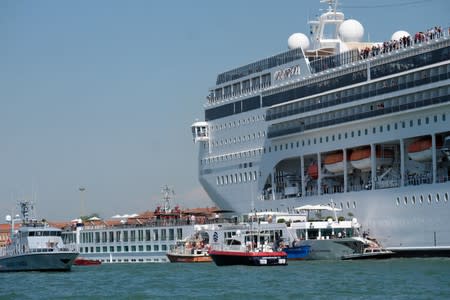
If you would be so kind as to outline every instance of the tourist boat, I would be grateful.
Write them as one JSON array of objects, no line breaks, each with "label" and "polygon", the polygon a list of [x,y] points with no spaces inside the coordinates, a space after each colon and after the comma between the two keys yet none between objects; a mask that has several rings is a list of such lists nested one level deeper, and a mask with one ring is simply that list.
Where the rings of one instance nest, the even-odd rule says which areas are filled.
[{"label": "tourist boat", "polygon": [[201,211],[191,210],[183,210],[176,206],[172,205],[173,190],[166,185],[162,189],[162,203],[152,211],[148,211],[141,214],[118,215],[109,220],[75,220],[64,229],[62,235],[65,243],[77,249],[83,259],[92,260],[97,260],[102,263],[170,263],[167,252],[176,246],[177,241],[185,240],[196,233],[196,225],[211,222],[215,222],[213,208]]},{"label": "tourist boat", "polygon": [[361,225],[356,218],[352,217],[349,221],[342,215],[338,216],[342,209],[334,207],[334,201],[328,205],[306,205],[294,208],[291,213],[258,212],[257,215],[261,230],[278,229],[278,233],[280,237],[279,241],[276,245],[281,247],[288,255],[289,260],[295,251],[299,253],[298,259],[307,260],[339,260],[344,256],[356,253],[360,253],[363,249],[373,244],[369,238],[362,231]]},{"label": "tourist boat", "polygon": [[69,249],[63,242],[60,229],[49,226],[45,221],[38,221],[30,215],[33,211],[33,204],[29,201],[20,201],[20,206],[22,218],[21,219],[22,223],[17,232],[14,232],[16,218],[7,216],[7,222],[11,222],[11,237],[5,247],[0,248],[0,271],[70,271],[75,259],[78,255],[77,251]]},{"label": "tourist boat", "polygon": [[85,266],[100,265],[101,263],[101,261],[97,259],[88,259],[81,257],[77,257],[79,258],[76,258],[73,264],[74,265],[81,266]]},{"label": "tourist boat", "polygon": [[[336,0],[321,1],[329,7],[310,23],[311,34],[295,33],[288,38],[288,50],[220,73],[207,93],[203,108],[204,118],[192,124],[193,141],[199,146],[198,180],[211,199],[219,208],[244,214],[254,209],[259,212],[293,209],[298,206],[326,204],[331,196],[343,213],[356,215],[371,232],[382,240],[384,246],[400,255],[414,249],[419,256],[450,256],[450,231],[441,225],[450,219],[450,160],[439,156],[440,152],[450,154],[450,143],[440,150],[436,142],[441,139],[447,141],[450,135],[450,59],[449,52],[450,46],[449,29],[432,24],[418,38],[404,30],[386,34],[385,41],[364,41],[364,27],[356,19],[346,19]],[[429,139],[426,158],[416,158],[407,146],[424,137]],[[325,161],[327,153],[345,152],[342,165],[338,160],[335,166]]]},{"label": "tourist boat", "polygon": [[270,236],[267,232],[256,229],[248,228],[243,230],[238,230],[233,234],[225,234],[224,244],[219,247],[213,246],[209,253],[212,259],[217,266],[239,265],[260,266],[287,265],[287,256],[286,252],[274,250],[272,244],[268,243]]},{"label": "tourist boat", "polygon": [[176,246],[169,250],[166,254],[171,263],[179,262],[188,263],[207,262],[211,262],[212,260],[208,253],[209,247],[209,236],[202,235],[202,232],[197,232],[192,236],[187,238],[187,239],[177,242]]}]

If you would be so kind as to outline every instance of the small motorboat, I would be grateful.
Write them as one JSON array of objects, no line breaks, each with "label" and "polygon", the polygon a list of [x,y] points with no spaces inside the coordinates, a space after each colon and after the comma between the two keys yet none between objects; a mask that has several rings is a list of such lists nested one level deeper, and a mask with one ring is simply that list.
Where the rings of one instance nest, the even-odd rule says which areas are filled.
[{"label": "small motorboat", "polygon": [[81,257],[77,257],[79,258],[76,258],[73,264],[73,265],[82,266],[99,265],[101,264],[101,261],[99,260],[93,259],[89,259]]},{"label": "small motorboat", "polygon": [[348,255],[343,256],[341,260],[351,260],[372,259],[387,259],[392,257],[395,253],[395,252],[381,248],[376,247],[374,248],[366,248],[360,253],[356,253]]}]

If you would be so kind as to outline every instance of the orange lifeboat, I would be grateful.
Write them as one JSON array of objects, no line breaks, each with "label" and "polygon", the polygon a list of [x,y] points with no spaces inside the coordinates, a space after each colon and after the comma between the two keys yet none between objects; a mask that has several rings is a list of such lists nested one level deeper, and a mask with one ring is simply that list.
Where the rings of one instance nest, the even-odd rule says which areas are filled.
[{"label": "orange lifeboat", "polygon": [[[366,171],[371,169],[371,150],[370,146],[362,148],[353,150],[350,156],[350,160],[351,164],[354,168],[360,169]],[[381,151],[381,149],[377,149],[376,154],[377,167],[385,165],[391,164],[393,159],[393,155],[392,151],[388,150]]]},{"label": "orange lifeboat", "polygon": [[307,170],[307,174],[314,180],[318,178],[318,167],[317,163],[313,163],[310,165],[309,166]]},{"label": "orange lifeboat", "polygon": [[343,154],[342,152],[338,152],[336,153],[328,154],[324,159],[324,166],[329,172],[334,173],[340,173],[344,171]]},{"label": "orange lifeboat", "polygon": [[[432,159],[432,138],[430,137],[425,137],[417,140],[411,143],[407,148],[408,155],[412,160],[420,162],[431,161]],[[442,139],[436,139],[436,147],[441,147],[442,145]]]}]

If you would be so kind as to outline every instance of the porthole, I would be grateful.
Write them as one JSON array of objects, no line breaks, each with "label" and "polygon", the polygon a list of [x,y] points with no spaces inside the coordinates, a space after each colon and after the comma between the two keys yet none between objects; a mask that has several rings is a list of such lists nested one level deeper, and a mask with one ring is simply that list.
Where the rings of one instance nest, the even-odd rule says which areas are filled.
[{"label": "porthole", "polygon": [[437,193],[436,196],[436,202],[439,202],[440,200],[440,194]]},{"label": "porthole", "polygon": [[406,195],[404,198],[404,204],[407,205],[408,201],[408,199]]},{"label": "porthole", "polygon": [[444,201],[447,202],[448,202],[449,198],[449,196],[447,192],[444,194]]},{"label": "porthole", "polygon": [[432,197],[431,194],[428,194],[428,203],[432,204],[431,203],[432,201]]},{"label": "porthole", "polygon": [[396,204],[398,207],[400,203],[400,199],[398,196],[396,199]]},{"label": "porthole", "polygon": [[416,204],[416,197],[414,196],[412,196],[412,204]]},{"label": "porthole", "polygon": [[347,203],[347,209],[351,208],[350,207],[350,203],[348,201]]},{"label": "porthole", "polygon": [[424,200],[424,199],[423,195],[420,195],[420,204],[423,204]]},{"label": "porthole", "polygon": [[343,209],[344,207],[343,203],[341,202],[340,204],[340,208]]},{"label": "porthole", "polygon": [[354,200],[353,205],[354,210],[356,207],[356,202]]}]

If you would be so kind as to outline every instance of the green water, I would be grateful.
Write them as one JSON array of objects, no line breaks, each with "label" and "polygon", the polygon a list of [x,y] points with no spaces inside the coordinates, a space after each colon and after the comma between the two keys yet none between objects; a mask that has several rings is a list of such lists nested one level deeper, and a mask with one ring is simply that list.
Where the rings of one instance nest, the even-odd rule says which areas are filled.
[{"label": "green water", "polygon": [[0,273],[0,299],[243,299],[450,299],[450,259],[391,259],[378,261],[331,261],[289,262],[289,266],[263,267],[231,266],[218,268],[214,263],[192,264],[106,264],[99,266],[74,266],[71,272],[57,273]]}]

